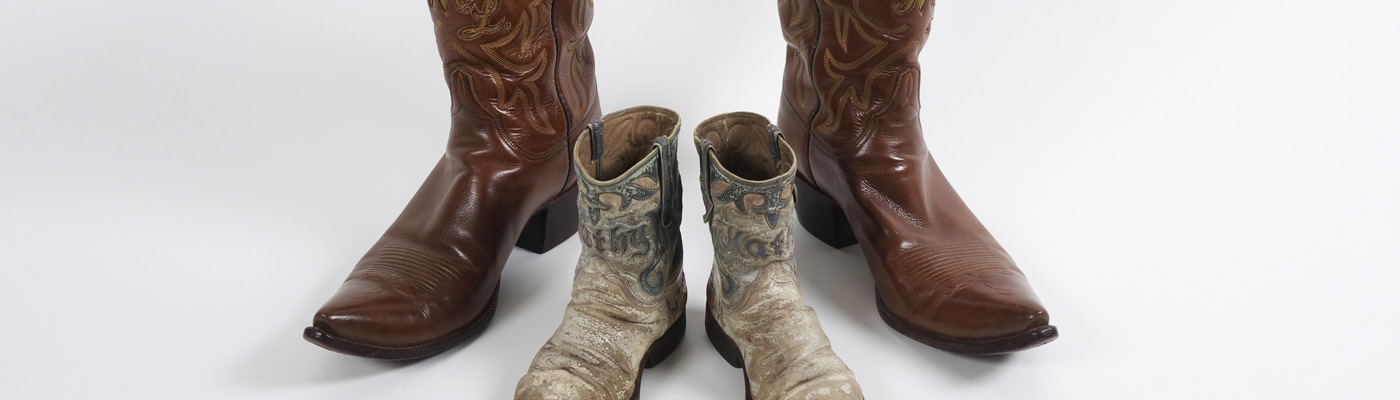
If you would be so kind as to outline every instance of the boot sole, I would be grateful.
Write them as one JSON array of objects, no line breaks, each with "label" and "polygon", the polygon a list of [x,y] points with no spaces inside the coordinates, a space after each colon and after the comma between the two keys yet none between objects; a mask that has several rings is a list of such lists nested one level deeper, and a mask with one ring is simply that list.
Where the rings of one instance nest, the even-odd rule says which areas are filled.
[{"label": "boot sole", "polygon": [[[877,290],[876,295],[876,305],[882,319],[896,331],[919,342],[932,347],[951,352],[970,355],[989,355],[1010,353],[1029,349],[1049,343],[1058,337],[1057,328],[1051,324],[1008,335],[988,338],[960,338],[947,336],[919,327],[900,318],[889,311]],[[841,248],[857,243],[857,239],[843,210],[833,199],[818,190],[799,176],[795,181],[798,193],[798,200],[796,205],[799,222],[811,234],[832,247]]]},{"label": "boot sole", "polygon": [[[496,311],[500,290],[500,282],[498,281],[486,308],[467,325],[429,342],[410,346],[384,346],[350,340],[314,326],[305,328],[303,336],[306,340],[328,350],[342,354],[382,360],[409,360],[422,358],[437,354],[452,348],[477,336],[488,326]],[[528,220],[514,245],[541,255],[576,234],[578,223],[577,200],[578,190],[576,186],[564,192],[534,213]]]}]

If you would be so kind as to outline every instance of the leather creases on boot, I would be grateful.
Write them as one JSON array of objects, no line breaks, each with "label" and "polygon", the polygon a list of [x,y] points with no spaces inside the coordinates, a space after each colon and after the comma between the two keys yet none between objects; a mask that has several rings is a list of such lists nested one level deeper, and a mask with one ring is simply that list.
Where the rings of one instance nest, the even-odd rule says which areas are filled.
[{"label": "leather creases on boot", "polygon": [[681,192],[676,161],[678,114],[664,108],[644,106],[615,112],[590,125],[574,147],[574,166],[579,172],[579,228],[582,251],[576,270],[573,290],[562,324],[538,353],[517,386],[515,399],[625,400],[638,398],[642,369],[656,365],[676,348],[684,332],[684,312],[687,293],[681,266],[682,250],[679,229]]},{"label": "leather creases on boot", "polygon": [[779,0],[780,20],[789,47],[778,124],[796,151],[799,220],[811,234],[838,248],[859,242],[876,283],[878,312],[897,331],[934,347],[967,354],[997,354],[1027,349],[1053,341],[1059,335],[1022,271],[958,196],[930,155],[923,140],[919,117],[920,50],[928,37],[934,2],[921,0],[886,2],[850,0]]},{"label": "leather creases on boot", "polygon": [[864,397],[852,371],[832,350],[813,310],[804,303],[798,284],[793,257],[794,175],[794,152],[767,119],[752,113],[729,113],[702,122],[695,131],[695,142],[701,158],[701,187],[706,206],[705,220],[709,223],[715,253],[714,264],[707,291],[706,329],[713,345],[732,366],[744,369],[747,396],[751,399],[860,399]]},{"label": "leather creases on boot", "polygon": [[446,152],[394,223],[354,268],[339,290],[317,313],[303,335],[311,342],[337,352],[373,358],[408,359],[432,355],[458,345],[482,330],[494,314],[502,268],[514,245],[542,253],[570,237],[576,230],[575,178],[571,175],[568,157],[571,135],[599,116],[592,53],[586,34],[592,15],[591,0],[478,1],[429,0],[429,8],[451,98],[452,123]]}]

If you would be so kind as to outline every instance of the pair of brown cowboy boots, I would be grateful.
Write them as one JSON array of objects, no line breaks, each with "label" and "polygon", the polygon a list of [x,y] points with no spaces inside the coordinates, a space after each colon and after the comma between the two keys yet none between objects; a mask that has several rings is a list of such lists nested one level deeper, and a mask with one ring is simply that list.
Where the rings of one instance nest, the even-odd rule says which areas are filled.
[{"label": "pair of brown cowboy boots", "polygon": [[[580,172],[570,167],[570,158],[600,113],[587,30],[593,14],[590,0],[429,0],[452,103],[452,126],[446,153],[397,220],[363,258],[305,331],[307,340],[334,351],[371,358],[406,359],[429,356],[456,346],[484,328],[494,312],[502,268],[513,246],[543,253],[573,235],[579,226]],[[1058,335],[1023,274],[956,194],[928,153],[919,124],[919,54],[932,18],[933,1],[779,0],[781,23],[789,45],[778,125],[793,154],[796,217],[811,234],[836,247],[861,244],[877,288],[876,309],[899,332],[934,347],[966,354],[995,354],[1022,350],[1049,342]]]}]

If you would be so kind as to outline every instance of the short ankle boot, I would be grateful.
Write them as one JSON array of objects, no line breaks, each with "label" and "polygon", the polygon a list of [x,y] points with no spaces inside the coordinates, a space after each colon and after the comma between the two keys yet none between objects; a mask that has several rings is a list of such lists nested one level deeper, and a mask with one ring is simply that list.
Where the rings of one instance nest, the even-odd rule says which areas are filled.
[{"label": "short ankle boot", "polygon": [[679,232],[681,191],[676,161],[678,114],[665,108],[642,106],[613,113],[590,125],[574,146],[573,163],[579,177],[579,235],[583,250],[576,269],[571,299],[559,328],[538,353],[517,386],[515,399],[619,400],[638,399],[642,370],[657,364],[675,349],[684,333],[686,289],[681,265],[682,250]]},{"label": "short ankle boot", "polygon": [[888,324],[901,333],[933,347],[966,354],[998,354],[1028,349],[1053,341],[1059,334],[1023,272],[967,207],[940,170],[927,149],[919,119],[920,68],[917,57],[928,37],[934,0],[868,1],[844,0],[779,0],[780,22],[789,45],[778,123],[797,153],[799,222],[814,236],[837,248],[859,243],[876,284],[876,309]]},{"label": "short ankle boot", "polygon": [[714,264],[707,291],[706,331],[713,345],[732,366],[744,369],[747,398],[764,400],[791,399],[863,399],[860,387],[847,365],[833,352],[813,310],[804,303],[795,272],[793,248],[794,184],[794,153],[775,126],[762,116],[749,113],[732,113],[714,117],[698,125],[694,138],[701,157],[701,188],[714,248]]},{"label": "short ankle boot", "polygon": [[485,328],[494,314],[502,268],[515,245],[535,252],[545,252],[574,234],[577,224],[575,177],[570,172],[568,150],[571,136],[599,116],[592,52],[586,33],[592,16],[591,0],[503,0],[480,2],[429,0],[428,4],[451,100],[451,127],[445,152],[397,219],[354,267],[335,294],[315,314],[303,337],[315,344],[337,352],[380,359],[412,359],[436,354],[466,341]]}]

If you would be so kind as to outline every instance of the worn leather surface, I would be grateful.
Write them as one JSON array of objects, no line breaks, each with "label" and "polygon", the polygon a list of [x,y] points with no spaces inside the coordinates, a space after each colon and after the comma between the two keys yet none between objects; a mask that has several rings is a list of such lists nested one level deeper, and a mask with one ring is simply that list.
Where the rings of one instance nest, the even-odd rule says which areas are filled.
[{"label": "worn leather surface", "polygon": [[920,68],[917,57],[928,37],[934,2],[930,0],[871,1],[867,0],[779,0],[780,17],[789,48],[778,124],[796,150],[799,176],[834,199],[845,212],[872,271],[876,287],[890,311],[899,318],[928,331],[955,338],[993,338],[1047,325],[1050,319],[1021,270],[958,196],[926,149],[919,119]]},{"label": "worn leather surface", "polygon": [[717,323],[739,348],[753,399],[860,399],[864,397],[853,373],[834,352],[813,310],[804,303],[796,275],[793,248],[794,184],[794,153],[767,119],[752,113],[730,113],[700,123],[694,137],[702,160],[701,181],[715,253],[707,304]]},{"label": "worn leather surface", "polygon": [[534,358],[525,376],[517,383],[516,400],[553,399],[623,400],[631,398],[645,353],[683,314],[687,293],[682,270],[679,226],[681,205],[676,156],[679,117],[670,110],[654,107],[638,107],[609,114],[601,125],[601,132],[590,128],[574,148],[574,162],[579,174],[579,198],[581,255],[575,273],[573,292],[560,326]]},{"label": "worn leather surface", "polygon": [[466,325],[484,311],[512,247],[530,215],[574,186],[568,162],[570,136],[599,115],[591,49],[586,34],[593,13],[589,0],[430,0],[428,4],[450,93],[452,124],[446,151],[396,221],[357,264],[339,290],[314,316],[313,325],[344,339],[385,347],[404,347],[430,342]]}]

